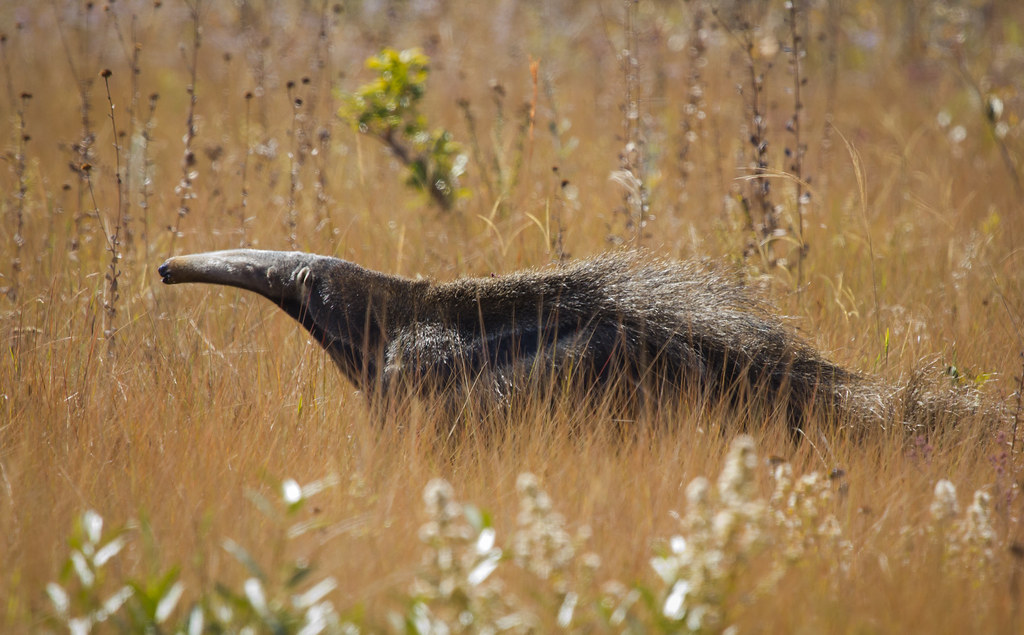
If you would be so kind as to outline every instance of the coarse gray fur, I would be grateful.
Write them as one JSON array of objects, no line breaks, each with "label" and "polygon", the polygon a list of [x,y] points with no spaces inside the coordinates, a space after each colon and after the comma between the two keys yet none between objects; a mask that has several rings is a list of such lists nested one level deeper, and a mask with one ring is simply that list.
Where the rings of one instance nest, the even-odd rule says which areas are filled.
[{"label": "coarse gray fur", "polygon": [[372,271],[340,259],[297,252],[231,250],[173,257],[158,268],[164,283],[204,282],[239,287],[266,296],[304,326],[354,385],[368,394],[392,396],[402,389],[433,395],[474,393],[496,403],[509,403],[524,391],[572,385],[583,395],[605,394],[610,385],[624,398],[647,403],[692,393],[735,403],[753,396],[783,413],[795,427],[815,412],[830,419],[859,399],[860,378],[821,357],[740,283],[702,264],[659,259],[636,253],[612,253],[563,265],[483,278],[466,278],[444,283],[409,279]]}]

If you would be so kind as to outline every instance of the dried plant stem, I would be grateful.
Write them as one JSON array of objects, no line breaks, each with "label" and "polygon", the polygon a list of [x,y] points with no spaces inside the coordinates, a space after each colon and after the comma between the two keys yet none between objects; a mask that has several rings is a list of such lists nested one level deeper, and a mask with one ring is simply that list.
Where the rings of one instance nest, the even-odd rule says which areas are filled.
[{"label": "dried plant stem", "polygon": [[496,164],[500,170],[498,177],[502,192],[509,194],[517,188],[524,164],[529,162],[527,145],[529,138],[529,132],[533,124],[534,116],[528,104],[524,104],[521,110],[520,124],[516,132],[514,148],[511,162],[505,160],[504,165],[500,164],[496,157]]},{"label": "dried plant stem", "polygon": [[475,115],[473,113],[469,100],[461,97],[456,103],[463,114],[469,135],[469,141],[474,163],[479,171],[486,193],[488,202],[495,200],[495,194],[490,174],[482,153],[477,132]]},{"label": "dried plant stem", "polygon": [[182,164],[182,178],[176,189],[179,199],[177,214],[171,233],[168,255],[173,253],[175,241],[180,232],[181,222],[191,209],[191,200],[195,199],[194,181],[197,176],[195,169],[196,158],[193,149],[193,143],[197,132],[195,124],[195,112],[197,101],[196,85],[197,81],[198,57],[201,44],[201,29],[200,18],[201,0],[194,0],[194,2],[186,3],[189,9],[194,34],[191,58],[183,53],[190,78],[186,91],[189,97],[186,119],[186,132],[184,138],[184,148]]},{"label": "dried plant stem", "polygon": [[8,43],[8,38],[6,33],[0,33],[0,61],[4,70],[5,87],[8,100],[12,110],[17,108],[16,104],[12,73],[7,49]]},{"label": "dried plant stem", "polygon": [[638,0],[624,0],[626,12],[626,25],[625,29],[626,41],[626,49],[624,53],[623,65],[625,97],[623,126],[624,124],[624,138],[628,144],[639,137],[638,71],[639,61],[637,57],[638,37],[635,23]]},{"label": "dried plant stem", "polygon": [[239,247],[247,247],[246,230],[246,222],[248,207],[248,181],[249,159],[253,152],[251,138],[251,108],[253,93],[250,91],[245,93],[245,110],[244,129],[245,143],[246,147],[244,152],[240,174],[241,182],[240,186],[239,225]]},{"label": "dried plant stem", "polygon": [[[1018,200],[1024,200],[1024,185],[1004,140],[996,132],[996,118],[992,116],[986,116],[986,120],[1000,151],[1001,158],[1012,183]],[[964,79],[981,103],[985,105],[988,101],[983,90],[968,68],[962,51],[957,51],[956,56],[959,71]]]},{"label": "dried plant stem", "polygon": [[[108,346],[107,353],[109,358],[114,356],[115,347],[117,302],[119,298],[119,280],[121,273],[119,262],[121,258],[121,246],[123,222],[126,217],[125,209],[127,205],[124,183],[121,172],[121,157],[118,133],[115,116],[115,108],[110,91],[109,80],[112,73],[108,68],[100,73],[104,81],[109,108],[109,116],[113,133],[115,160],[115,175],[117,183],[118,204],[113,233],[105,232],[110,259],[106,276],[107,285],[104,303],[105,316],[104,333]],[[92,184],[90,179],[89,187],[94,207],[97,211]]]},{"label": "dried plant stem", "polygon": [[[331,41],[332,25],[331,14],[334,10],[327,0],[323,0],[320,11],[320,28],[316,53],[314,73],[314,80],[311,85],[310,110],[311,121],[316,121],[316,112],[320,105],[322,92],[327,112],[331,112],[330,91],[332,39]],[[330,235],[334,236],[334,229],[331,223],[328,190],[328,175],[330,171],[331,140],[334,117],[328,116],[316,130],[316,138],[318,146],[315,152],[315,216],[317,223],[316,227],[318,231],[325,227],[329,228]],[[327,85],[328,90],[319,91],[322,83]]]},{"label": "dried plant stem", "polygon": [[335,236],[335,228],[331,219],[328,190],[328,176],[331,166],[329,161],[331,150],[331,141],[332,137],[330,123],[327,123],[316,132],[318,141],[315,189],[317,231],[327,226],[330,236]]},{"label": "dried plant stem", "polygon": [[879,342],[884,342],[882,353],[878,356],[883,366],[887,366],[889,348],[887,344],[888,331],[886,328],[884,340],[881,319],[881,305],[878,290],[879,285],[875,262],[875,255],[868,216],[868,202],[866,178],[862,161],[859,153],[851,142],[836,128],[835,132],[845,144],[853,167],[858,189],[860,213],[863,224],[865,239],[868,249],[875,317],[876,335]]},{"label": "dried plant stem", "polygon": [[[506,173],[508,162],[497,149],[502,148],[505,132],[505,125],[506,121],[504,100],[506,95],[506,90],[500,82],[493,81],[490,86],[495,109],[494,114],[494,121],[491,132],[491,146],[496,149],[492,154],[491,166],[494,172],[494,183],[496,191],[496,195],[505,200],[510,190],[508,181],[508,177]],[[520,155],[518,160],[521,164],[521,155],[524,148],[525,138],[520,137],[517,144],[517,151]],[[486,170],[481,173],[487,175]],[[522,132],[525,136],[525,127]]]},{"label": "dried plant stem", "polygon": [[687,79],[687,99],[682,108],[679,141],[675,155],[680,188],[679,203],[685,203],[689,198],[688,188],[694,165],[691,154],[704,135],[703,122],[706,116],[705,89],[706,85],[702,75],[702,62],[707,50],[707,42],[704,33],[705,12],[702,5],[698,4],[691,12],[690,34],[688,50],[689,65]]},{"label": "dried plant stem", "polygon": [[292,108],[292,119],[290,133],[293,141],[292,150],[289,154],[289,192],[286,221],[288,233],[289,246],[294,250],[298,248],[297,239],[297,201],[300,175],[304,154],[304,132],[301,126],[301,111],[303,100],[297,97],[293,97],[292,91],[295,86],[295,82],[289,81],[287,85],[287,93],[289,102]]},{"label": "dried plant stem", "polygon": [[[986,123],[994,140],[1000,152],[1000,156],[1014,189],[1019,210],[1020,201],[1024,201],[1024,187],[1017,167],[1011,155],[1004,138],[997,131],[998,118],[993,110],[991,102],[987,98],[981,86],[969,69],[962,50],[958,48],[955,52],[957,65],[962,77],[986,109]],[[1016,245],[1016,238],[1014,230],[1015,223],[1010,223],[1010,239],[1012,245]]]},{"label": "dried plant stem", "polygon": [[[766,69],[761,69],[757,61],[752,21],[743,18],[735,29],[715,8],[712,12],[726,33],[733,38],[743,55],[749,90],[741,91],[747,98],[748,119],[750,123],[749,143],[751,148],[752,173],[754,178],[750,179],[751,195],[742,199],[748,229],[755,234],[758,240],[758,250],[766,260],[769,267],[773,267],[776,262],[772,247],[778,228],[778,216],[771,199],[771,186],[769,177],[767,100],[765,94],[765,75],[772,65],[768,63]],[[755,207],[760,217],[755,220]]]},{"label": "dried plant stem", "polygon": [[22,266],[21,253],[24,242],[24,226],[25,202],[27,191],[26,160],[26,146],[30,138],[28,134],[25,114],[26,106],[32,95],[24,91],[20,96],[20,102],[15,96],[11,71],[7,50],[7,36],[3,33],[0,37],[0,53],[5,74],[5,83],[7,95],[12,108],[16,113],[18,123],[15,142],[16,151],[14,165],[18,186],[15,195],[15,230],[13,239],[14,247],[11,263],[11,282],[6,288],[6,293],[12,300],[17,298],[19,289],[19,277]]},{"label": "dried plant stem", "polygon": [[808,249],[804,239],[804,218],[805,196],[810,197],[804,190],[803,161],[806,150],[801,138],[803,105],[801,95],[805,79],[802,73],[802,60],[804,53],[804,39],[800,32],[798,22],[799,12],[798,5],[801,0],[788,0],[788,9],[786,13],[790,34],[790,56],[793,79],[793,114],[788,124],[788,128],[793,135],[794,148],[786,153],[791,157],[790,172],[794,175],[795,198],[797,217],[797,237],[798,243],[796,289],[800,293],[803,277],[803,263]]},{"label": "dried plant stem", "polygon": [[626,49],[623,53],[623,66],[625,90],[624,121],[624,132],[625,146],[620,158],[620,168],[631,175],[633,187],[626,187],[625,200],[630,221],[634,229],[632,240],[636,246],[640,246],[643,241],[649,203],[649,193],[647,189],[641,133],[639,64],[639,35],[636,23],[637,6],[640,0],[624,0],[626,12]]},{"label": "dried plant stem", "polygon": [[833,128],[831,124],[834,120],[839,84],[839,41],[841,30],[842,7],[840,2],[827,3],[824,38],[826,43],[826,51],[824,69],[824,124],[816,163],[817,191],[822,200],[828,200],[829,173],[827,169],[833,146],[832,134]]},{"label": "dried plant stem", "polygon": [[142,46],[137,34],[137,16],[132,15],[129,29],[131,37],[131,42],[125,40],[116,9],[112,8],[108,12],[129,68],[129,100],[127,110],[129,125],[126,137],[129,141],[125,147],[125,168],[122,178],[123,195],[122,222],[124,233],[124,243],[131,248],[135,243],[131,220],[131,206],[133,151],[135,139],[139,129],[138,106],[140,99],[139,77],[141,73],[140,68],[140,59]]},{"label": "dried plant stem", "polygon": [[1015,448],[1017,439],[1019,422],[1021,417],[1022,411],[1024,411],[1024,352],[1019,352],[1019,358],[1021,363],[1020,374],[1018,377],[1017,388],[1015,395],[1016,404],[1013,417],[1011,444],[1011,454],[1014,464],[1016,464],[1016,457]]},{"label": "dried plant stem", "polygon": [[151,186],[152,160],[149,154],[149,147],[153,138],[154,118],[156,105],[159,97],[157,93],[153,93],[149,96],[147,114],[141,130],[141,142],[139,150],[139,157],[142,170],[141,181],[139,189],[139,205],[142,218],[142,239],[144,254],[144,262],[150,262],[150,233],[149,229],[150,217],[149,211],[150,199],[152,193]]},{"label": "dried plant stem", "polygon": [[[77,207],[74,218],[74,232],[70,242],[70,251],[75,252],[80,247],[84,230],[84,220],[88,214],[84,207],[84,197],[86,189],[91,188],[91,184],[87,183],[90,176],[77,168],[90,164],[95,139],[90,116],[90,94],[93,80],[91,76],[83,76],[75,63],[75,59],[90,60],[90,33],[88,16],[80,16],[79,22],[85,25],[84,34],[80,41],[81,50],[79,55],[73,53],[65,33],[62,21],[57,21],[58,31],[68,65],[77,84],[80,106],[80,114],[81,128],[78,141],[73,144],[74,153],[73,168],[79,176],[76,201]],[[91,2],[85,4],[84,9],[88,14],[95,7]],[[61,13],[55,9],[56,14]]]},{"label": "dried plant stem", "polygon": [[18,119],[17,140],[15,160],[15,170],[18,186],[15,196],[15,215],[14,252],[12,260],[11,275],[12,279],[8,294],[13,299],[18,298],[20,273],[22,269],[22,250],[25,243],[24,232],[25,205],[28,188],[26,162],[26,148],[30,137],[28,133],[25,113],[27,104],[33,95],[27,92],[21,94],[17,114]]},{"label": "dried plant stem", "polygon": [[[329,80],[331,74],[330,59],[332,50],[330,9],[328,0],[322,0],[319,13],[320,21],[316,48],[312,65],[313,81],[310,82],[309,103],[311,114],[315,114],[315,110],[320,107],[321,83],[325,77],[328,78],[327,88],[330,89]],[[329,97],[329,90],[322,93]],[[330,101],[325,103],[330,108]]]},{"label": "dried plant stem", "polygon": [[750,120],[753,126],[750,141],[753,151],[752,157],[754,162],[753,174],[757,177],[751,180],[754,200],[761,213],[760,237],[765,247],[770,247],[770,242],[778,226],[776,215],[770,197],[770,180],[766,177],[769,165],[768,159],[767,119],[763,101],[764,76],[757,71],[753,55],[753,43],[751,39],[746,49],[748,57],[748,69],[750,85]]}]

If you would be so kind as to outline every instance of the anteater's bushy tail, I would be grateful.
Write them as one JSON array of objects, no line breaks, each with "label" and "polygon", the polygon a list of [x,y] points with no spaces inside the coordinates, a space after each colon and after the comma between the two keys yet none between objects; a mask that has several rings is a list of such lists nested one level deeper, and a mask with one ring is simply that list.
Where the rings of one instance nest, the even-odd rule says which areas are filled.
[{"label": "anteater's bushy tail", "polygon": [[810,419],[865,430],[898,426],[910,432],[955,423],[967,417],[997,415],[986,405],[976,386],[955,383],[933,363],[923,365],[909,380],[893,383],[853,372],[831,362],[774,313],[770,307],[728,270],[700,262],[663,260],[635,254],[604,256],[568,266],[566,275],[576,289],[600,290],[609,312],[616,314],[627,332],[657,348],[657,354],[669,362],[661,367],[670,374],[681,368],[683,380],[696,378],[706,390],[733,401],[751,403],[731,398],[738,390],[778,411],[782,407],[792,426],[801,426]]}]

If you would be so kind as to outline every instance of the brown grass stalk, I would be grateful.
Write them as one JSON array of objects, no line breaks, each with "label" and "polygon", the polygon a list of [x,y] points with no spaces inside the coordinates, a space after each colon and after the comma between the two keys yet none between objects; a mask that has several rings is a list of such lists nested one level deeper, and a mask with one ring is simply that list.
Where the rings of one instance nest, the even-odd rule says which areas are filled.
[{"label": "brown grass stalk", "polygon": [[[113,232],[109,231],[109,227],[105,221],[104,226],[107,248],[110,258],[105,279],[107,283],[104,301],[104,335],[108,346],[107,355],[112,358],[115,351],[117,306],[120,299],[119,283],[122,272],[120,262],[122,255],[122,233],[125,229],[125,222],[127,218],[127,186],[122,176],[120,138],[115,116],[115,106],[110,90],[110,79],[112,72],[105,68],[100,74],[103,79],[109,107],[109,117],[111,125],[115,160],[115,177],[117,189],[117,204]],[[93,197],[95,208],[95,198],[90,180],[90,193]]]},{"label": "brown grass stalk", "polygon": [[804,235],[804,219],[805,211],[810,194],[804,191],[803,185],[804,179],[803,168],[806,149],[802,136],[804,105],[801,97],[806,79],[802,71],[803,59],[806,53],[806,36],[801,32],[800,23],[802,18],[800,0],[789,0],[786,16],[790,38],[788,50],[793,80],[792,90],[793,98],[793,113],[786,126],[793,136],[793,148],[785,150],[790,162],[788,168],[794,176],[794,196],[797,219],[796,237],[798,244],[796,259],[797,274],[795,285],[799,293],[804,277],[803,267],[808,247]]},{"label": "brown grass stalk", "polygon": [[187,3],[192,29],[192,44],[190,56],[183,47],[181,53],[189,75],[189,82],[186,88],[188,99],[188,106],[185,115],[185,128],[183,156],[181,164],[181,178],[175,189],[179,202],[173,225],[169,225],[171,235],[167,255],[173,254],[175,242],[181,231],[181,223],[191,210],[193,201],[196,197],[194,182],[198,175],[196,168],[196,157],[193,146],[197,134],[196,121],[196,107],[198,96],[196,91],[199,62],[199,52],[202,40],[200,14],[203,0],[193,0]]},{"label": "brown grass stalk", "polygon": [[[78,176],[77,185],[76,209],[74,216],[75,231],[70,240],[70,248],[73,253],[82,245],[86,232],[86,219],[89,213],[84,207],[88,176],[75,168],[93,162],[95,135],[92,127],[91,114],[91,91],[93,76],[89,73],[81,71],[81,67],[94,63],[94,54],[92,50],[90,22],[95,6],[94,2],[88,2],[79,6],[77,18],[82,32],[79,43],[79,50],[77,54],[72,50],[73,45],[65,31],[63,22],[58,19],[57,24],[64,55],[78,90],[80,128],[77,140],[71,144],[72,155],[71,168]],[[53,4],[56,12],[57,4],[55,0]]]}]

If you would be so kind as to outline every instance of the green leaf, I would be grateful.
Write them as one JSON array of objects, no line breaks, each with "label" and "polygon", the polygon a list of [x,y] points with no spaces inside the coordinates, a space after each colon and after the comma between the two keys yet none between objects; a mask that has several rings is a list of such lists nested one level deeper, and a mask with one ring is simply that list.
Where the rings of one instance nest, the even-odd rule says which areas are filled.
[{"label": "green leaf", "polygon": [[266,581],[266,576],[253,557],[249,554],[247,550],[234,541],[229,538],[223,541],[222,546],[227,551],[253,575],[261,581]]},{"label": "green leaf", "polygon": [[285,583],[286,588],[293,589],[299,585],[312,573],[313,569],[310,565],[300,562],[295,562],[292,567],[292,571]]},{"label": "green leaf", "polygon": [[273,520],[277,519],[279,515],[273,504],[268,499],[258,492],[251,490],[246,490],[245,496],[256,506],[256,508],[268,518]]},{"label": "green leaf", "polygon": [[463,508],[464,513],[467,520],[478,534],[485,528],[492,528],[493,524],[491,515],[488,511],[467,503]]}]

